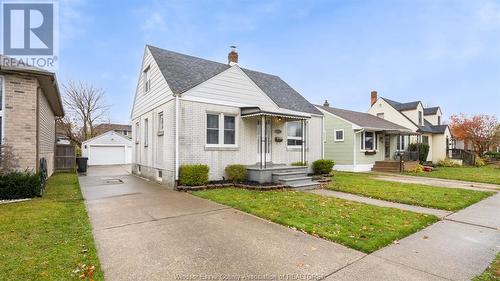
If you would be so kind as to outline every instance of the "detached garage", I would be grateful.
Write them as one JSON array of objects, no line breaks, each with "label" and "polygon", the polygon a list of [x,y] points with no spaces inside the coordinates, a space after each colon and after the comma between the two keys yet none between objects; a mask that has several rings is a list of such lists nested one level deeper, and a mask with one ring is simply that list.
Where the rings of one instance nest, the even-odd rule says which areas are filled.
[{"label": "detached garage", "polygon": [[82,143],[81,151],[83,157],[88,157],[88,165],[115,165],[130,164],[131,162],[132,141],[126,137],[114,131],[109,131]]}]

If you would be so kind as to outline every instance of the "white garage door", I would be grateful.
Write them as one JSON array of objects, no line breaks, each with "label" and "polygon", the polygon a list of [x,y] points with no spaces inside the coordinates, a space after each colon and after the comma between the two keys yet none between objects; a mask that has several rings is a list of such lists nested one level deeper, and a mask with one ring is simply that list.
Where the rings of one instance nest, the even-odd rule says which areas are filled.
[{"label": "white garage door", "polygon": [[90,165],[108,165],[125,164],[125,146],[92,146],[91,144],[90,149],[88,163]]}]

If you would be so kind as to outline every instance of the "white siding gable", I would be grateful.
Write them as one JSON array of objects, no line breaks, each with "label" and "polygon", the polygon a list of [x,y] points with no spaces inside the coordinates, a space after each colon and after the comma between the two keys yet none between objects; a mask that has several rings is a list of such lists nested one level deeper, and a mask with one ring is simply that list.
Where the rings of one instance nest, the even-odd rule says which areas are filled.
[{"label": "white siding gable", "polygon": [[395,109],[390,105],[383,99],[379,98],[370,108],[367,112],[371,114],[377,116],[377,113],[384,113],[384,119],[404,127],[412,129],[415,132],[418,128],[400,112]]},{"label": "white siding gable", "polygon": [[[139,77],[134,100],[131,117],[133,119],[165,103],[173,98],[173,94],[161,72],[149,49],[146,46],[142,65],[139,73]],[[149,67],[149,73],[151,84],[150,89],[146,94],[145,89],[144,71]]]},{"label": "white siding gable", "polygon": [[248,77],[237,65],[232,67],[191,89],[183,94],[183,98],[189,99],[193,98],[237,104],[249,106],[258,106],[262,108],[270,108],[275,109],[279,107]]},{"label": "white siding gable", "polygon": [[416,109],[407,110],[400,112],[406,116],[416,124],[422,125],[424,124],[419,124],[418,111],[422,112],[422,119],[423,117],[423,107],[421,103],[419,103]]}]

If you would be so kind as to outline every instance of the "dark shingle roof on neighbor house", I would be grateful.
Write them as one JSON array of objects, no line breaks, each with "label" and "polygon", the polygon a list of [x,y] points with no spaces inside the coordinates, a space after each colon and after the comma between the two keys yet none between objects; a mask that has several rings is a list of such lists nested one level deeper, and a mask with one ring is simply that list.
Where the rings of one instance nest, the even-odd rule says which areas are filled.
[{"label": "dark shingle roof on neighbor house", "polygon": [[420,101],[416,101],[403,103],[398,102],[385,98],[381,98],[383,99],[398,111],[402,111],[416,109],[419,103],[421,103]]},{"label": "dark shingle roof on neighbor house", "polygon": [[[148,45],[149,50],[174,94],[181,94],[215,76],[230,68],[230,65],[191,56],[155,47]],[[278,76],[241,68],[244,73],[275,103],[281,108],[297,111],[321,115],[321,112],[317,109]]]},{"label": "dark shingle roof on neighbor house", "polygon": [[445,133],[446,129],[449,126],[447,125],[432,125],[431,123],[424,119],[424,126],[418,126],[420,131],[421,132],[426,133],[441,134]]},{"label": "dark shingle roof on neighbor house", "polygon": [[404,127],[386,120],[370,114],[366,113],[348,110],[336,108],[317,105],[317,107],[322,109],[359,126],[359,127],[366,128],[383,130],[394,131],[412,131],[409,129]]},{"label": "dark shingle roof on neighbor house", "polygon": [[427,107],[429,108],[424,108],[424,115],[433,115],[437,114],[437,113],[439,109],[439,107]]}]

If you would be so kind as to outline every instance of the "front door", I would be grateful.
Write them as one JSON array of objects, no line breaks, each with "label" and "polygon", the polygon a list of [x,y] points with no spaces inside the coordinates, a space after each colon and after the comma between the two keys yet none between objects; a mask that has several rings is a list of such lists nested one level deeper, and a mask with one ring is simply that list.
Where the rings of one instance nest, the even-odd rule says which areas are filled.
[{"label": "front door", "polygon": [[385,160],[390,160],[390,135],[385,135],[384,140],[384,146],[385,156]]},{"label": "front door", "polygon": [[265,137],[265,155],[261,155],[261,139],[262,135],[261,124],[261,120],[260,118],[257,122],[257,148],[258,146],[257,153],[257,162],[261,162],[261,157],[265,157],[265,162],[272,162],[271,156],[272,132],[271,118],[266,118],[265,121],[266,126],[265,129],[266,130]]}]

